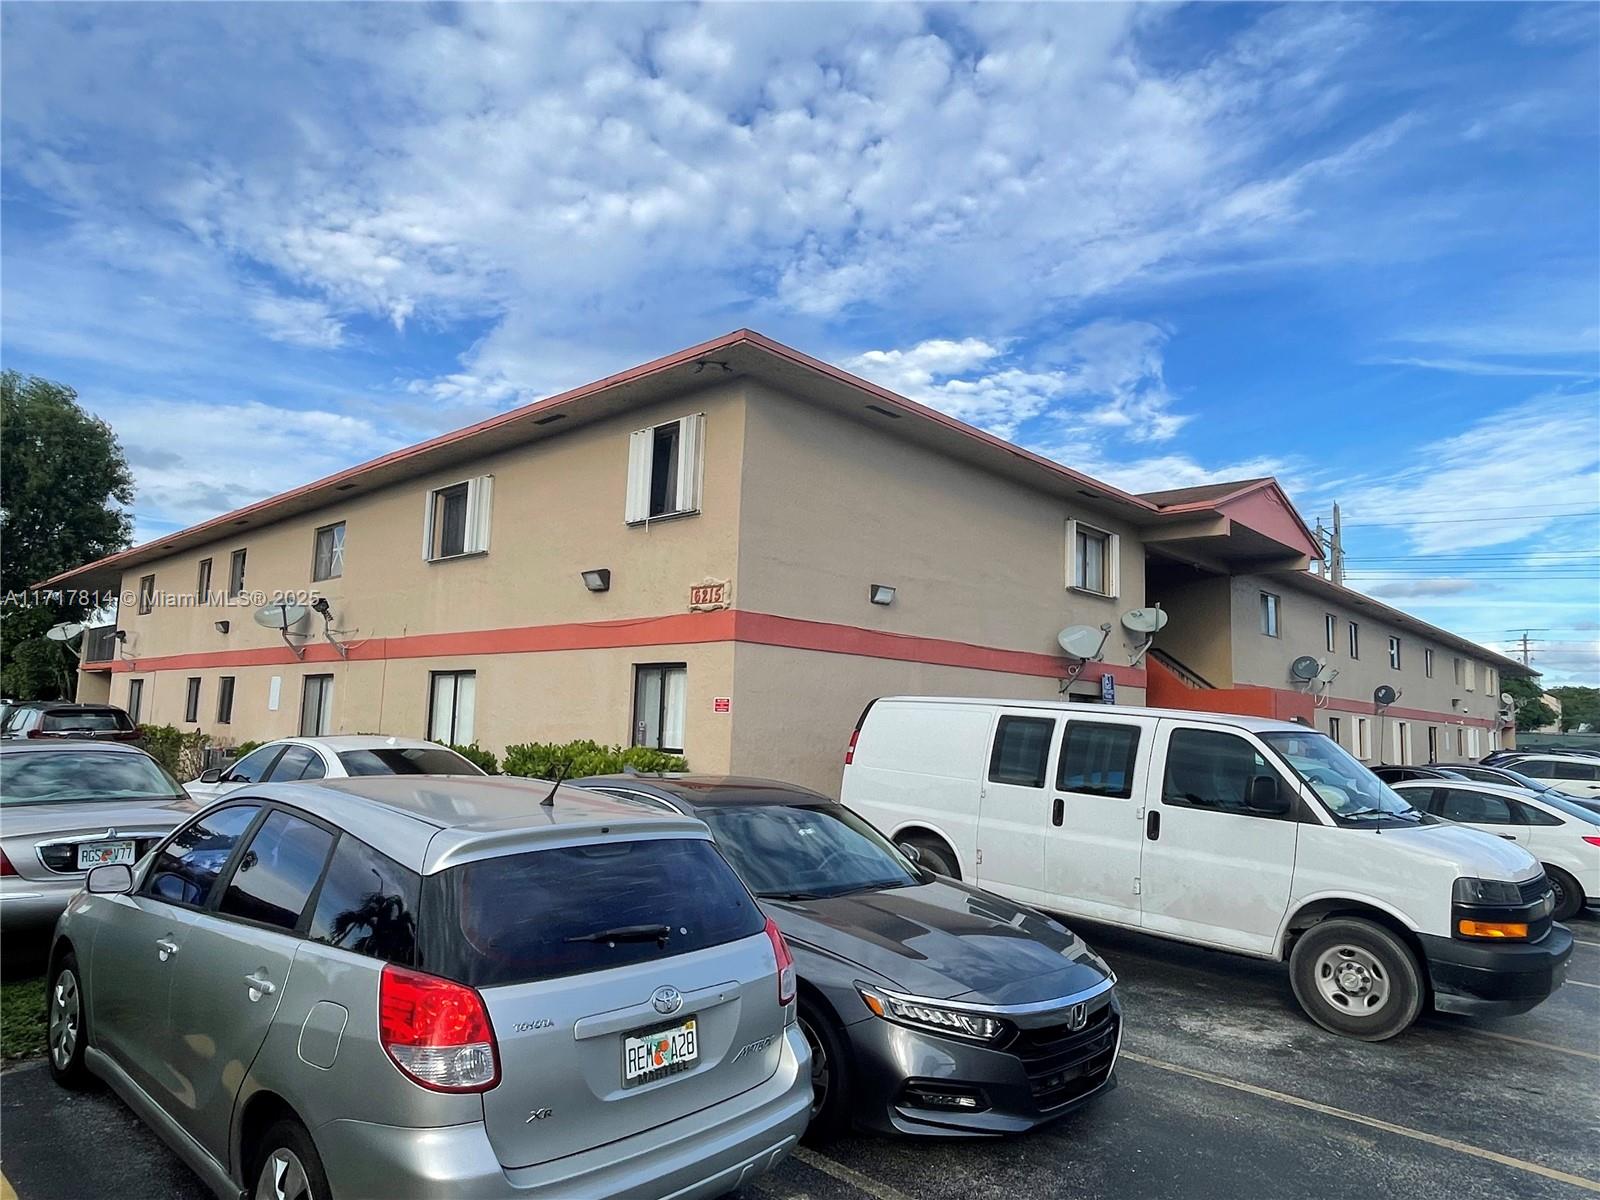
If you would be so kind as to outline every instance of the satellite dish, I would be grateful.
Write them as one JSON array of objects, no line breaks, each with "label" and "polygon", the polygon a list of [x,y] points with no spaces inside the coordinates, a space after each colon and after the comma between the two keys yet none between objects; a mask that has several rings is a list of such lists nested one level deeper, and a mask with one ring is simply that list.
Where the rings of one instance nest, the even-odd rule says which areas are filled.
[{"label": "satellite dish", "polygon": [[47,639],[64,643],[72,641],[79,637],[84,631],[85,627],[79,622],[64,622],[55,625],[46,630],[44,635]]},{"label": "satellite dish", "polygon": [[1304,683],[1308,683],[1316,679],[1321,671],[1323,664],[1315,657],[1308,655],[1303,655],[1294,659],[1289,668],[1291,677],[1297,681]]},{"label": "satellite dish", "polygon": [[1320,668],[1315,678],[1314,682],[1325,687],[1331,684],[1340,674],[1340,668],[1329,666],[1324,664]]},{"label": "satellite dish", "polygon": [[1168,621],[1169,615],[1158,606],[1150,608],[1135,608],[1121,615],[1121,622],[1125,628],[1135,633],[1153,634],[1163,628]]},{"label": "satellite dish", "polygon": [[1386,707],[1394,703],[1399,694],[1391,685],[1379,685],[1373,692],[1374,703],[1381,707]]},{"label": "satellite dish", "polygon": [[1515,697],[1510,692],[1502,692],[1499,698],[1502,705],[1515,707]]},{"label": "satellite dish", "polygon": [[1109,627],[1102,628],[1084,625],[1076,625],[1063,628],[1058,635],[1058,643],[1067,654],[1080,659],[1088,660],[1097,659],[1105,642]]},{"label": "satellite dish", "polygon": [[275,629],[286,632],[307,619],[308,611],[305,606],[295,603],[284,602],[265,605],[255,611],[253,615],[256,623],[266,628]]}]

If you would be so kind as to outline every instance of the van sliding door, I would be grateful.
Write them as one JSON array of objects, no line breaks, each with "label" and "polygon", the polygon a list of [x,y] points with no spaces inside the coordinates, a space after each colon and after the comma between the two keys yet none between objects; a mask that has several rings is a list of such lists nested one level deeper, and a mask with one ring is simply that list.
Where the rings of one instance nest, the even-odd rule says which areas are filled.
[{"label": "van sliding door", "polygon": [[1023,901],[1041,902],[1044,865],[1044,836],[1049,823],[1050,805],[1047,789],[1049,767],[1060,721],[1037,710],[1000,711],[992,733],[985,780],[980,793],[977,880],[984,887]]},{"label": "van sliding door", "polygon": [[1108,716],[1090,719],[1068,718],[1056,760],[1051,791],[1051,815],[1046,840],[1045,890],[1049,906],[1078,915],[1133,926],[1139,925],[1140,899],[1137,890],[1141,854],[1140,809],[1145,794],[1156,719]]}]

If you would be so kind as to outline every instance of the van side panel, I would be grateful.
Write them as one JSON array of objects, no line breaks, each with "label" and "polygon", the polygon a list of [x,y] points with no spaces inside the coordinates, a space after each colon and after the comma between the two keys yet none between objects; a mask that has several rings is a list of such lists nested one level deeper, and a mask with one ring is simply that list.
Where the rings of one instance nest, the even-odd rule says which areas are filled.
[{"label": "van side panel", "polygon": [[963,879],[975,879],[976,834],[980,783],[994,709],[987,705],[923,704],[882,699],[871,708],[862,726],[851,764],[844,769],[840,801],[892,837],[911,827],[930,829],[944,837],[956,854]]}]

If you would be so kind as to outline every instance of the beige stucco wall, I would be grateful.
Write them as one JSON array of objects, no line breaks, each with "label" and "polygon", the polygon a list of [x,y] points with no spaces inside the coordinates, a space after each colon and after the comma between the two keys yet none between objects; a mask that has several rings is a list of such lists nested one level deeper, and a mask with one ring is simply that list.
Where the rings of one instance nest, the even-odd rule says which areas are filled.
[{"label": "beige stucco wall", "polygon": [[1215,687],[1228,688],[1234,685],[1232,590],[1227,576],[1197,575],[1191,578],[1181,578],[1177,569],[1168,567],[1159,588],[1152,587],[1150,603],[1160,602],[1168,615],[1168,623],[1157,636],[1155,645]]},{"label": "beige stucco wall", "polygon": [[[380,733],[414,737],[426,736],[429,672],[476,671],[475,739],[498,755],[511,743],[591,738],[609,744],[629,743],[635,663],[681,662],[687,665],[685,752],[695,770],[724,771],[729,767],[732,732],[728,718],[713,713],[713,696],[728,695],[733,676],[733,646],[727,643],[404,659],[117,674],[112,685],[112,702],[127,706],[131,679],[145,679],[141,721],[182,727],[188,677],[202,678],[198,726],[220,741],[264,740],[298,733],[304,676],[333,674],[332,734]],[[228,674],[236,679],[232,721],[226,726],[216,724],[219,679]],[[279,709],[268,709],[272,677],[281,678]]]},{"label": "beige stucco wall", "polygon": [[[1114,623],[1104,661],[1127,665],[1131,638],[1118,623],[1119,613],[1144,604],[1144,550],[1134,528],[916,446],[893,430],[893,422],[856,421],[751,383],[745,420],[746,449],[737,599],[739,608],[1057,656],[1056,634],[1065,625]],[[1071,516],[1121,536],[1120,597],[1105,600],[1066,587],[1066,521]],[[867,591],[874,582],[897,588],[893,605],[870,605]]]},{"label": "beige stucco wall", "polygon": [[[315,591],[331,600],[337,627],[356,630],[349,640],[434,632],[517,627],[662,615],[687,609],[689,585],[709,576],[730,579],[736,571],[743,434],[742,383],[735,382],[368,494],[355,493],[349,501],[128,571],[121,582],[124,595],[136,593],[141,576],[156,575],[156,590],[194,594],[199,560],[212,557],[212,590],[226,589],[231,551],[247,548],[246,585],[250,591]],[[631,528],[623,522],[629,432],[697,411],[706,412],[702,513]],[[133,603],[122,604],[118,624],[128,633],[123,654],[132,658],[282,645],[277,633],[254,624],[249,606],[160,607],[142,616]],[[484,555],[428,563],[422,556],[422,525],[426,493],[484,473],[495,475],[489,551]],[[340,520],[347,522],[343,577],[312,584],[314,530]],[[585,591],[578,573],[594,566],[612,569],[611,591],[596,595]],[[227,635],[213,629],[220,618],[231,622]],[[321,632],[315,616],[305,628]]]},{"label": "beige stucco wall", "polygon": [[[857,719],[868,701],[883,695],[941,695],[1044,699],[1060,699],[1057,679],[741,643],[734,655],[732,770],[736,773],[785,779],[838,797],[845,750]],[[1142,688],[1118,687],[1118,703],[1140,705],[1145,699]],[[1081,690],[1096,692],[1098,686],[1085,682]]]}]

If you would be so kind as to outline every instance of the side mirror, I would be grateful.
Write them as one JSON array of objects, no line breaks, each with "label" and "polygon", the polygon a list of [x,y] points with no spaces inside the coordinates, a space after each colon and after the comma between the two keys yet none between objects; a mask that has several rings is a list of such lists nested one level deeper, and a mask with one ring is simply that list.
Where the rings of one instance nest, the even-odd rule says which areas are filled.
[{"label": "side mirror", "polygon": [[1247,806],[1250,811],[1265,815],[1280,816],[1290,814],[1292,807],[1292,796],[1281,788],[1276,776],[1266,775],[1254,777],[1251,781]]},{"label": "side mirror", "polygon": [[201,773],[198,780],[200,783],[213,784],[218,782],[222,779],[223,769],[219,767],[214,767],[206,770]]},{"label": "side mirror", "polygon": [[93,894],[124,894],[130,892],[133,886],[133,878],[131,868],[125,864],[112,864],[95,867],[88,873],[86,881],[87,891]]},{"label": "side mirror", "polygon": [[909,860],[914,864],[920,863],[921,854],[918,848],[914,845],[908,842],[897,843],[897,849]]}]

